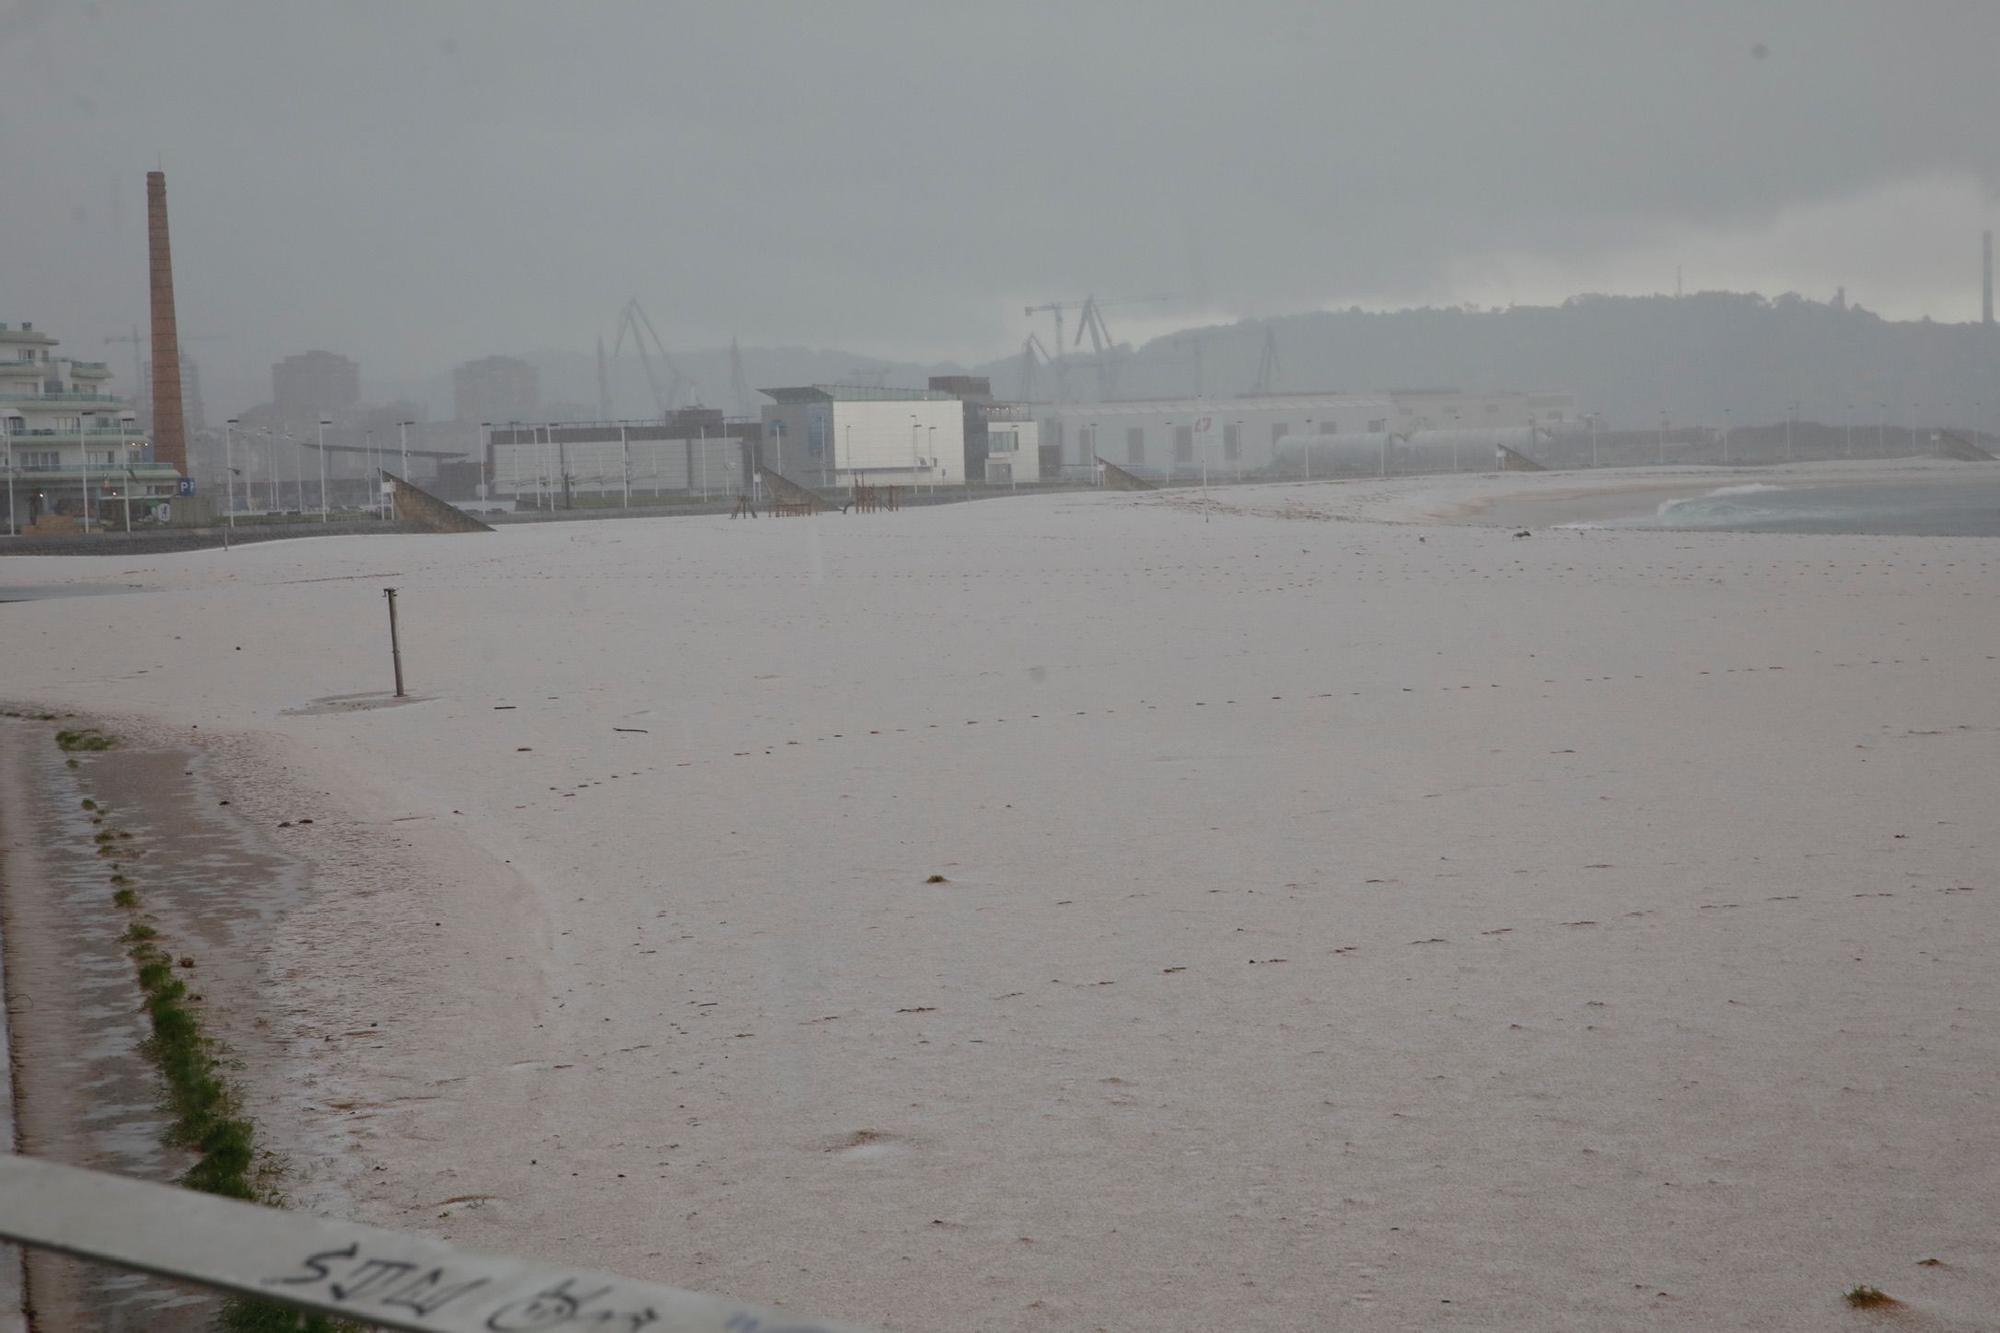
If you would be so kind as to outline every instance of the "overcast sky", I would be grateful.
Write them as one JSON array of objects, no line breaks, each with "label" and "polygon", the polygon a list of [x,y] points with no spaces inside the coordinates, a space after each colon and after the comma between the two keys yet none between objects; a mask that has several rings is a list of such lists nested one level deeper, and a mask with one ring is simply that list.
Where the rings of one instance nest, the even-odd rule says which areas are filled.
[{"label": "overcast sky", "polygon": [[1979,239],[2000,170],[2000,4],[1791,0],[1397,3],[811,3],[241,3],[0,0],[0,320],[31,319],[122,371],[131,358],[103,338],[145,320],[143,172],[167,169],[182,327],[213,379],[254,381],[278,354],[318,345],[355,355],[368,378],[419,378],[485,352],[591,346],[629,295],[641,296],[670,347],[804,343],[914,359],[981,359],[1018,349],[1031,301],[1172,294],[1176,302],[1107,311],[1120,338],[1199,320],[1349,306],[1555,301],[1577,290],[1637,292],[1724,287],[1850,298],[1890,316],[1976,317]]}]

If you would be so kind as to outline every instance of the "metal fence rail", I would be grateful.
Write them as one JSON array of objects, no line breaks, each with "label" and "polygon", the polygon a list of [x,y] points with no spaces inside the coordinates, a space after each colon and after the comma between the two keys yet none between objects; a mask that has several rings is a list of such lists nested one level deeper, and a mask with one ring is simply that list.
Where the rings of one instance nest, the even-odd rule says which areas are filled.
[{"label": "metal fence rail", "polygon": [[0,1155],[0,1237],[320,1314],[410,1333],[793,1333],[864,1333],[854,1326],[792,1317],[726,1298],[512,1258],[469,1253],[434,1240],[364,1225],[287,1212],[45,1161]]}]

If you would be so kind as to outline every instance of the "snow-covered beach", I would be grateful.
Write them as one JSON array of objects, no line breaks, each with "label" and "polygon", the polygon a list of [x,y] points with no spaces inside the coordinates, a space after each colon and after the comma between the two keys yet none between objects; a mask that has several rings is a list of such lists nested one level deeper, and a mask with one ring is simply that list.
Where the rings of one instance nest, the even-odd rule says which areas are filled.
[{"label": "snow-covered beach", "polygon": [[[173,556],[5,561],[0,585],[124,584],[131,592],[0,606],[0,699],[80,712],[138,743],[194,746],[238,814],[314,883],[265,937],[257,1011],[274,1054],[244,1071],[260,1126],[296,1167],[298,1200],[393,1226],[894,1328],[1829,1328],[1854,1283],[1882,1286],[1937,1328],[1981,1327],[2000,1304],[2000,1027],[1994,777],[2000,756],[2000,547],[1988,540],[1485,528],[1426,521],[1488,500],[1576,483],[1547,475],[1031,497],[874,515],[549,524],[465,537],[324,538]],[[383,586],[399,588],[411,701],[391,704]],[[1664,484],[1714,488],[1736,474],[1685,471]]]}]

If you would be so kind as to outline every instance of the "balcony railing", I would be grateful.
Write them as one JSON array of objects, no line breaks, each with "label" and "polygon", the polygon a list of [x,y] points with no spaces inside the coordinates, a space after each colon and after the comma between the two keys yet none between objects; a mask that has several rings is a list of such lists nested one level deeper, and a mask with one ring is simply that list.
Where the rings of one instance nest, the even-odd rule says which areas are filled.
[{"label": "balcony railing", "polygon": [[57,429],[47,428],[7,431],[7,439],[24,440],[74,439],[80,437],[101,437],[123,436],[127,437],[142,436],[143,432],[119,426],[92,426],[81,428]]},{"label": "balcony railing", "polygon": [[[113,482],[130,474],[141,482],[176,480],[180,474],[170,465],[150,462],[129,464],[91,462],[87,466],[79,463],[33,464],[24,460],[11,470],[16,478],[38,477],[60,479],[73,477],[80,480],[87,476],[94,480],[101,478]],[[0,454],[0,476],[5,476],[9,470]]]},{"label": "balcony railing", "polygon": [[122,403],[126,401],[117,395],[96,393],[24,392],[0,383],[0,400],[9,401],[44,402],[85,402]]}]

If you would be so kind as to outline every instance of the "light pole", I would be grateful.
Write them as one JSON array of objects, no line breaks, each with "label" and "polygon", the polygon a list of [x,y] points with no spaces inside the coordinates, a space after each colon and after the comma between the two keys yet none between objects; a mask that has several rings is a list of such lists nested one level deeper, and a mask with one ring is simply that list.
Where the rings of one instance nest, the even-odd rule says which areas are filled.
[{"label": "light pole", "polygon": [[327,487],[327,472],[325,442],[325,429],[331,422],[329,417],[322,415],[318,422],[319,484],[319,495],[322,520],[323,524],[330,521]]},{"label": "light pole", "polygon": [[4,412],[0,412],[0,445],[5,445],[7,476],[8,498],[8,536],[18,536],[15,502],[15,486],[13,449],[9,418]]},{"label": "light pole", "polygon": [[402,477],[404,481],[409,481],[408,440],[408,428],[415,423],[408,421],[399,421],[398,425],[399,429]]},{"label": "light pole", "polygon": [[[235,517],[233,451],[233,431],[238,423],[238,419],[230,418],[225,420],[225,477],[227,516],[227,525],[233,529]],[[130,501],[128,497],[128,518]]]},{"label": "light pole", "polygon": [[630,491],[631,475],[628,425],[621,422],[620,431],[623,501],[623,507],[629,510],[631,503]]},{"label": "light pole", "polygon": [[79,416],[77,429],[81,448],[80,453],[82,472],[82,526],[85,533],[89,532],[90,516],[89,491],[90,487],[89,474],[89,444]]},{"label": "light pole", "polygon": [[936,425],[927,426],[928,452],[927,456],[930,470],[931,491],[934,495],[939,470],[938,459],[935,449],[935,437]]}]

